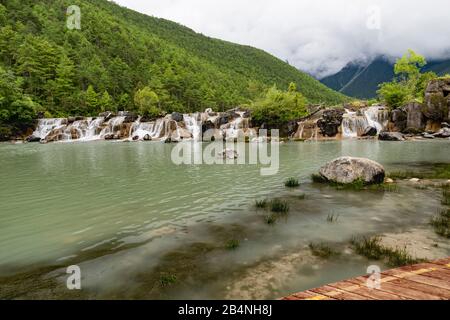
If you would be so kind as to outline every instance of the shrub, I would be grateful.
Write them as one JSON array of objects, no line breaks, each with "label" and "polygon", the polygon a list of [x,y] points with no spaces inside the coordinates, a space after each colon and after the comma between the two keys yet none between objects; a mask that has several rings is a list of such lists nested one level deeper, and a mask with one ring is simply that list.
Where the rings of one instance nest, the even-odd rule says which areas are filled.
[{"label": "shrub", "polygon": [[300,186],[299,180],[295,178],[290,178],[285,181],[285,186],[289,188],[295,188]]},{"label": "shrub", "polygon": [[271,201],[270,206],[272,212],[277,213],[285,213],[289,212],[289,204],[285,201],[279,199],[275,199]]}]

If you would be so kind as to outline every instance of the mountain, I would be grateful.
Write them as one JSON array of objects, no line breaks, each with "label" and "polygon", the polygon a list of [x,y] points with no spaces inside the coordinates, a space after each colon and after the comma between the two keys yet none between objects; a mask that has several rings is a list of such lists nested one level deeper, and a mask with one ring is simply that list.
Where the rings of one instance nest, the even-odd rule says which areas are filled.
[{"label": "mountain", "polygon": [[[286,91],[290,82],[296,83],[298,90],[312,103],[336,104],[348,98],[332,90],[313,78],[262,50],[207,37],[177,23],[141,14],[105,0],[2,0],[0,6],[0,79],[4,79],[4,83],[0,83],[0,93],[5,88],[10,98],[0,99],[0,115],[12,117],[18,108],[34,106],[54,116],[77,115],[96,115],[99,111],[114,108],[136,110],[135,92],[147,86],[150,90],[142,90],[142,97],[167,112],[177,111],[184,112],[200,111],[208,107],[224,109],[248,102],[265,89],[275,84]],[[81,10],[81,29],[69,30],[66,26],[66,9],[75,3]]]},{"label": "mountain", "polygon": [[[376,98],[378,87],[381,83],[393,81],[394,73],[394,64],[385,58],[380,57],[367,64],[350,63],[336,74],[321,79],[321,82],[333,89],[349,96],[364,99]],[[423,72],[432,71],[440,75],[444,75],[450,73],[450,60],[444,60],[442,61],[431,61],[423,68]]]}]

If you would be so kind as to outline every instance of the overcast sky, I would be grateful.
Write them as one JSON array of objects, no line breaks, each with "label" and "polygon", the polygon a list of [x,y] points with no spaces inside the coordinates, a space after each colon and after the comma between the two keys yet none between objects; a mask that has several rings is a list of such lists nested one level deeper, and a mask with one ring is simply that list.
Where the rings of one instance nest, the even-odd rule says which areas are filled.
[{"label": "overcast sky", "polygon": [[206,35],[238,43],[251,45],[267,51],[283,60],[287,60],[293,65],[318,77],[328,75],[338,71],[351,61],[369,59],[378,55],[399,56],[410,47],[428,58],[450,58],[450,0],[259,0],[115,0],[115,2],[146,14],[178,22]]}]

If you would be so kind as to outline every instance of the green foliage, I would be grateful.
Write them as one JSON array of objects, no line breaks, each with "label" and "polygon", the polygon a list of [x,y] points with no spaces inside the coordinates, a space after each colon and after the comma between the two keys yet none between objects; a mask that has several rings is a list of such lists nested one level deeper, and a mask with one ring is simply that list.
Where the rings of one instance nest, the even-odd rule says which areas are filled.
[{"label": "green foliage", "polygon": [[433,72],[421,73],[421,70],[427,63],[424,57],[409,49],[407,53],[402,58],[398,59],[394,67],[394,71],[396,78],[391,82],[384,83],[380,85],[378,92],[379,97],[390,107],[394,109],[401,107],[409,102],[416,101],[423,102],[426,87],[429,81],[437,77],[437,75]]},{"label": "green foliage", "polygon": [[234,239],[227,241],[225,245],[225,248],[229,250],[233,250],[237,249],[240,245],[240,241],[235,239]]},{"label": "green foliage", "polygon": [[300,186],[300,183],[298,179],[294,178],[290,178],[285,181],[285,186],[289,188],[295,188]]},{"label": "green foliage", "polygon": [[137,91],[134,97],[134,102],[137,107],[140,114],[145,116],[156,117],[161,114],[161,110],[158,108],[159,104],[159,99],[157,94],[148,87],[146,87]]},{"label": "green foliage", "polygon": [[277,213],[282,213],[284,214],[289,212],[290,208],[289,209],[289,205],[287,202],[280,199],[275,199],[270,202],[270,208],[272,212]]},{"label": "green foliage", "polygon": [[319,257],[325,259],[327,259],[333,256],[335,256],[339,255],[339,253],[331,248],[330,246],[324,243],[315,244],[310,242],[309,246],[309,250],[310,249],[313,256]]},{"label": "green foliage", "polygon": [[268,204],[268,203],[267,199],[263,199],[265,200],[256,200],[255,203],[256,208],[264,209],[267,208]]},{"label": "green foliage", "polygon": [[352,246],[356,253],[365,257],[372,260],[384,260],[386,264],[392,267],[398,267],[415,264],[424,261],[420,259],[414,258],[407,252],[406,248],[395,248],[395,249],[384,246],[381,243],[382,240],[381,237],[362,237],[360,238],[353,238],[351,241]]},{"label": "green foliage", "polygon": [[299,119],[307,115],[306,102],[306,98],[296,90],[296,85],[292,82],[289,86],[288,91],[281,91],[274,86],[267,90],[266,94],[264,96],[252,103],[251,107],[252,111],[252,117],[257,124],[266,124],[269,128],[273,127],[277,127],[290,121]]},{"label": "green foliage", "polygon": [[[190,112],[203,110],[208,107],[223,110],[260,99],[267,88],[275,84],[286,89],[291,81],[290,91],[281,94],[277,106],[282,106],[287,110],[280,110],[281,119],[292,119],[303,113],[304,97],[314,103],[334,104],[345,101],[346,97],[328,88],[309,76],[261,50],[206,37],[176,23],[147,16],[127,9],[105,0],[79,0],[76,4],[82,9],[82,30],[68,30],[65,26],[65,8],[73,4],[70,0],[4,0],[0,6],[0,67],[7,80],[0,79],[0,90],[8,91],[7,95],[2,93],[0,104],[2,119],[7,119],[13,102],[27,96],[37,105],[54,115],[94,115],[105,109],[134,110],[142,109],[148,114],[156,114],[160,112]],[[273,89],[271,98],[276,98],[277,94]],[[146,88],[152,88],[150,95]]]},{"label": "green foliage", "polygon": [[165,275],[161,275],[159,282],[161,287],[167,287],[172,285],[176,283],[177,279],[177,278],[175,275],[169,274],[168,275],[164,274]]},{"label": "green foliage", "polygon": [[450,209],[446,208],[448,209],[443,209],[439,214],[435,216],[431,219],[430,223],[433,227],[436,233],[441,236],[446,238],[450,238]]},{"label": "green foliage", "polygon": [[424,179],[450,179],[450,164],[444,163],[435,163],[431,167],[420,170],[408,171],[404,171],[392,172],[387,175],[393,179],[409,179],[413,178]]}]

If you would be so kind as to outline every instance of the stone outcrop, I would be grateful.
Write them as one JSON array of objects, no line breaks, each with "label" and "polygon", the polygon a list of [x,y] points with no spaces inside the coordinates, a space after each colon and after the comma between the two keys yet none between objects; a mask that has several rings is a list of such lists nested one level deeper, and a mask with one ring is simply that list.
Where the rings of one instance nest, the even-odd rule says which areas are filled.
[{"label": "stone outcrop", "polygon": [[407,117],[406,127],[405,129],[406,131],[411,130],[422,131],[425,129],[426,125],[426,120],[424,115],[422,111],[425,107],[423,105],[417,102],[412,102],[402,108],[406,113]]},{"label": "stone outcrop", "polygon": [[446,79],[437,79],[430,81],[427,87],[425,94],[425,102],[423,110],[423,113],[428,119],[441,122],[450,119],[450,78]]},{"label": "stone outcrop", "polygon": [[323,112],[322,118],[318,120],[317,124],[323,136],[332,137],[336,136],[339,132],[339,130],[343,120],[344,110],[340,109],[328,109]]},{"label": "stone outcrop", "polygon": [[384,141],[405,141],[405,139],[404,135],[399,132],[382,132],[381,134],[380,132],[378,139]]},{"label": "stone outcrop", "polygon": [[374,161],[364,158],[342,157],[329,162],[320,169],[319,174],[328,181],[343,184],[349,184],[361,180],[368,184],[376,184],[383,183],[385,176],[385,171],[382,165]]}]

